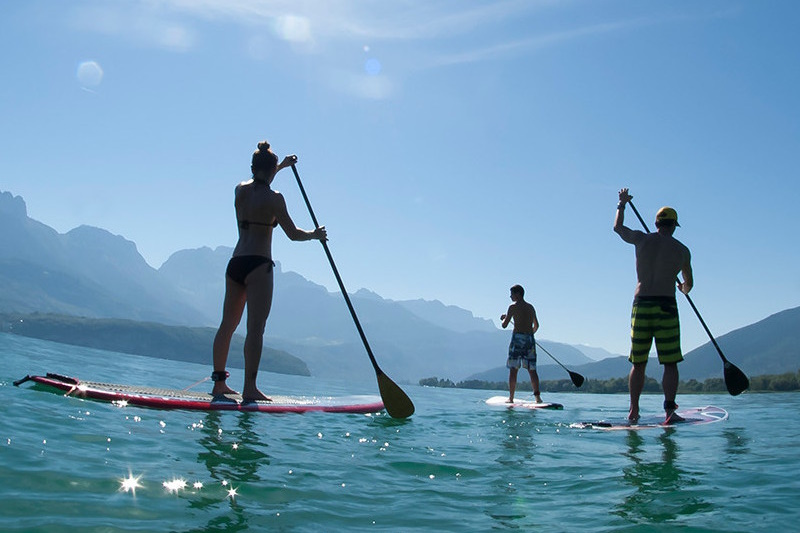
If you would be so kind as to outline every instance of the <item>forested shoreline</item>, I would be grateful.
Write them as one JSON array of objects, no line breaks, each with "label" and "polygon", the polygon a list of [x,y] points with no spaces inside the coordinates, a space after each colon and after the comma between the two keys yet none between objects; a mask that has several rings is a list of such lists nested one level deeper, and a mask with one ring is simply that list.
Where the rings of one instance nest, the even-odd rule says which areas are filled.
[{"label": "forested shoreline", "polygon": [[[579,389],[569,379],[541,381],[540,388],[542,392],[574,392],[607,394],[628,393],[628,378],[626,376],[607,380],[587,379]],[[775,375],[750,376],[749,392],[788,392],[800,390],[800,369],[799,371]],[[493,390],[508,391],[508,381],[496,382],[480,380],[467,380],[456,382],[446,379],[440,379],[436,377],[431,377],[419,380],[419,385],[432,387]],[[682,394],[701,393],[727,393],[723,377],[699,381],[694,379],[679,382],[678,392]],[[647,377],[643,393],[662,393],[660,381]],[[531,392],[531,385],[529,381],[518,380],[517,391]]]}]

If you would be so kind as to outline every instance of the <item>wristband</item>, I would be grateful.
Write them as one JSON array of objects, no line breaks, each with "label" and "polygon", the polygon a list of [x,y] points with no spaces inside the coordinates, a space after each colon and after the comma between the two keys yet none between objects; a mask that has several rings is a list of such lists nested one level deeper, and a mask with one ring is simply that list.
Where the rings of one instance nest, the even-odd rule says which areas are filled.
[{"label": "wristband", "polygon": [[619,202],[616,209],[621,210],[619,209],[624,210],[625,206],[625,203],[623,202]]}]

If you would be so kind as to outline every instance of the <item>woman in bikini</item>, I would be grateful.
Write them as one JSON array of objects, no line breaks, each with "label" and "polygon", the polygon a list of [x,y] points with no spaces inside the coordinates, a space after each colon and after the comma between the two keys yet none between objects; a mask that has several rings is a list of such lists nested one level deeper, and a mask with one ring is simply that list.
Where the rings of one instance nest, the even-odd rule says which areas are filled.
[{"label": "woman in bikini", "polygon": [[251,169],[253,178],[239,184],[235,190],[235,209],[238,227],[239,238],[226,271],[226,286],[222,320],[213,344],[213,395],[236,394],[234,390],[227,386],[226,380],[229,375],[225,369],[232,336],[239,324],[246,305],[247,311],[246,336],[244,346],[245,374],[242,395],[244,401],[271,401],[255,385],[262,352],[263,336],[273,297],[273,263],[271,253],[273,229],[279,225],[291,241],[327,240],[327,234],[324,226],[308,231],[296,227],[287,210],[284,197],[279,192],[271,190],[270,185],[278,171],[297,162],[295,154],[288,156],[278,165],[278,158],[270,149],[269,142],[261,141],[253,155]]}]

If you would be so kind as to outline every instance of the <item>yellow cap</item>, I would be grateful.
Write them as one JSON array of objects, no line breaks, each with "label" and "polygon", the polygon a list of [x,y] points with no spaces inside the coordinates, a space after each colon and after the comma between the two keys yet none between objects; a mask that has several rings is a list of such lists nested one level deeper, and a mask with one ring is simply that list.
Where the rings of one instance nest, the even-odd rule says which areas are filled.
[{"label": "yellow cap", "polygon": [[666,206],[659,209],[656,215],[656,222],[663,221],[674,221],[675,225],[679,227],[677,212],[671,207]]}]

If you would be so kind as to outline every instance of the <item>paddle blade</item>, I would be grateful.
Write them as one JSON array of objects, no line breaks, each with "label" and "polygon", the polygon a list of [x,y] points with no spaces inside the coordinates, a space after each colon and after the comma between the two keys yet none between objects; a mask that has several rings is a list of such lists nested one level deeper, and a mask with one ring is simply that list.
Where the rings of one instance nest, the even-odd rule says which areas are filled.
[{"label": "paddle blade", "polygon": [[383,373],[378,373],[377,378],[380,394],[386,410],[391,417],[396,418],[409,418],[415,411],[414,404],[402,389]]},{"label": "paddle blade", "polygon": [[724,378],[727,390],[733,396],[738,395],[749,388],[749,379],[740,369],[725,359],[724,366]]},{"label": "paddle blade", "polygon": [[576,387],[580,388],[581,386],[584,382],[584,376],[581,375],[575,372],[570,371],[569,374],[573,383]]}]

